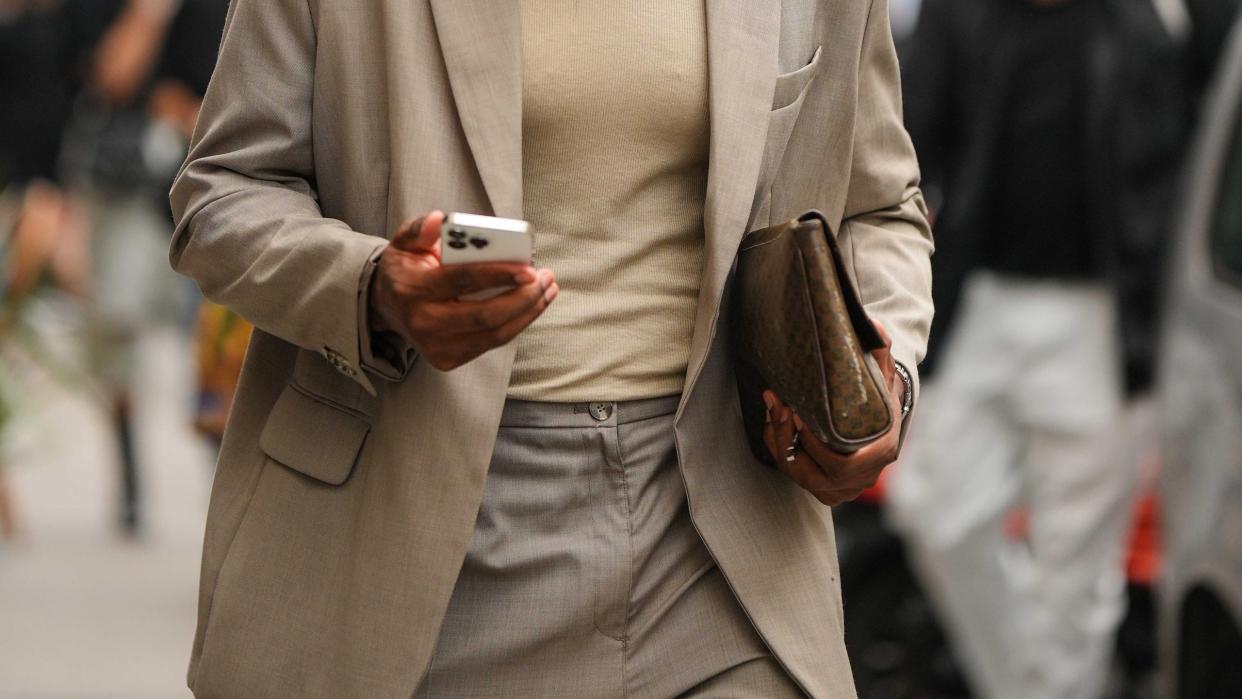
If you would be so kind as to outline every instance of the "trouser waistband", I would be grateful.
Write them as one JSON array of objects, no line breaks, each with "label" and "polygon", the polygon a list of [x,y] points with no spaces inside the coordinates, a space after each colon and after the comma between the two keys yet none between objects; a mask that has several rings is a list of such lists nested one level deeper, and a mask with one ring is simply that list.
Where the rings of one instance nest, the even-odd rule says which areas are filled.
[{"label": "trouser waistband", "polygon": [[505,402],[500,427],[595,427],[609,425],[614,426],[674,414],[680,402],[680,394],[662,397],[625,401],[574,402],[566,403],[517,400],[510,399]]}]

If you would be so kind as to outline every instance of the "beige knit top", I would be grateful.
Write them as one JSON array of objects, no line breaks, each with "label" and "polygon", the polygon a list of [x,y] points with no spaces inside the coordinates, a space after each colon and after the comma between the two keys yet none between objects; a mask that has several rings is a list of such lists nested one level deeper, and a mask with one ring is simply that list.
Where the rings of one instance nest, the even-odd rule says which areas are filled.
[{"label": "beige knit top", "polygon": [[700,282],[703,248],[703,218],[709,138],[705,0],[521,0],[523,65],[523,157],[524,215],[533,225],[537,265],[553,268],[562,291],[547,311],[515,340],[517,355],[507,396],[517,399],[570,402],[627,400],[677,394],[683,389]]}]

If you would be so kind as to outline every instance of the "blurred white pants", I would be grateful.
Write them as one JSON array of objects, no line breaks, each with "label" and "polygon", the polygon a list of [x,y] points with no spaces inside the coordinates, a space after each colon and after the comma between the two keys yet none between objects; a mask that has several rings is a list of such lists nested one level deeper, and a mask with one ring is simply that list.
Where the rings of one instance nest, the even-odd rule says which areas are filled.
[{"label": "blurred white pants", "polygon": [[[890,513],[909,539],[916,565],[960,654],[971,683],[981,697],[1011,699],[1096,699],[1101,695],[1112,655],[1115,630],[1125,608],[1124,554],[1139,469],[1125,453],[1120,361],[1113,296],[1102,286],[1019,280],[981,272],[968,282],[959,322],[945,349],[938,377],[924,390],[903,458],[890,477]],[[1024,505],[1029,519],[1025,538],[1007,535],[1004,524],[1016,505]]]},{"label": "blurred white pants", "polygon": [[171,222],[155,197],[144,191],[123,193],[91,192],[85,194],[91,220],[91,258],[92,288],[89,318],[93,372],[109,391],[129,387],[139,369],[136,354],[139,335],[147,328],[176,324],[186,305],[186,284],[172,269],[167,260],[171,231]]}]

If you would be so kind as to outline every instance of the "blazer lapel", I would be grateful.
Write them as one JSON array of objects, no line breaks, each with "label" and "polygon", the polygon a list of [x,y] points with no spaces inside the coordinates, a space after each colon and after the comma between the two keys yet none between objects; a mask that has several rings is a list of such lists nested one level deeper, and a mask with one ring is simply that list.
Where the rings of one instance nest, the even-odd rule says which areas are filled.
[{"label": "blazer lapel", "polygon": [[460,120],[495,215],[514,218],[522,218],[522,72],[520,10],[518,3],[489,0],[431,0],[431,7]]},{"label": "blazer lapel", "polygon": [[705,235],[704,265],[696,321],[691,345],[688,375],[682,402],[683,408],[702,368],[713,339],[725,282],[732,268],[740,240],[746,231],[762,162],[772,97],[776,82],[780,26],[780,3],[745,0],[707,0],[711,141],[704,217]]}]

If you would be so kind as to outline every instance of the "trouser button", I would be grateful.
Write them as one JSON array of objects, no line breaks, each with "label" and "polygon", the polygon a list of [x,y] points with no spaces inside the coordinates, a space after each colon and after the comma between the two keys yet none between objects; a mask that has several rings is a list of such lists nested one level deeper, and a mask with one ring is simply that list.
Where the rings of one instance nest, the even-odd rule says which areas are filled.
[{"label": "trouser button", "polygon": [[596,402],[589,404],[588,409],[593,418],[598,421],[606,421],[612,416],[613,406],[611,403]]}]

